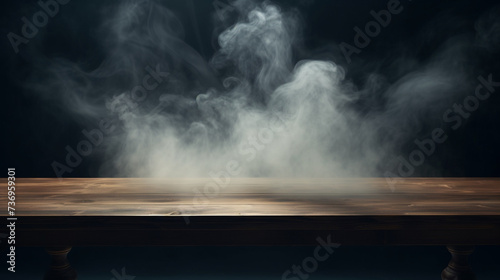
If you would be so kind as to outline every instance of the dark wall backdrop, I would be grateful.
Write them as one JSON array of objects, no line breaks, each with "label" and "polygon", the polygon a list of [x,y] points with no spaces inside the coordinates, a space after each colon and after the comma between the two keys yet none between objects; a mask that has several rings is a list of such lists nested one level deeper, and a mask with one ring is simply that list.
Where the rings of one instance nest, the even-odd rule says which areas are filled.
[{"label": "dark wall backdrop", "polygon": [[[94,128],[58,112],[58,105],[39,99],[33,91],[24,87],[23,81],[32,73],[33,62],[37,56],[60,57],[82,62],[90,69],[97,67],[103,58],[102,50],[97,47],[95,31],[98,23],[96,19],[103,7],[113,6],[117,1],[82,1],[74,0],[61,7],[61,11],[49,21],[29,43],[20,45],[19,54],[15,53],[7,38],[9,32],[20,33],[23,15],[29,18],[39,9],[35,1],[2,1],[1,18],[2,39],[1,44],[2,114],[2,140],[1,165],[4,170],[8,167],[17,167],[18,177],[55,177],[51,164],[55,160],[64,161],[66,144],[74,147],[82,138],[81,130]],[[405,10],[393,18],[391,23],[358,55],[354,55],[360,61],[368,61],[390,54],[395,46],[416,46],[417,57],[424,60],[451,34],[474,30],[474,22],[487,11],[498,10],[498,1],[433,0],[403,1]],[[498,176],[500,172],[500,133],[498,122],[500,115],[500,93],[495,93],[456,131],[448,131],[449,137],[425,163],[430,166],[439,166],[441,176]],[[324,57],[341,42],[353,43],[353,26],[362,26],[371,19],[370,10],[378,11],[386,6],[387,1],[296,0],[292,1],[273,1],[286,9],[297,8],[305,22],[303,44],[309,53],[296,52],[295,56]],[[174,12],[184,25],[186,42],[208,60],[218,48],[214,36],[221,27],[214,24],[215,9],[212,1],[180,1],[162,1],[160,2]],[[484,74],[493,73],[494,79],[500,80],[499,51],[491,51],[483,55],[475,54],[476,63],[470,73]],[[71,173],[71,177],[98,176],[97,169],[104,154],[94,153],[89,157],[84,159],[82,164]],[[347,69],[347,78],[361,85],[371,67],[381,67],[366,63],[360,68],[353,68],[344,61],[335,61]],[[417,41],[418,36],[429,29],[441,32],[442,36],[432,35],[424,41]],[[437,24],[429,21],[439,15],[446,15],[451,22],[455,18],[456,23]],[[429,169],[420,169],[414,175],[433,176]],[[429,135],[433,127],[426,127],[416,134],[423,136]],[[415,148],[408,143],[406,153]]]}]

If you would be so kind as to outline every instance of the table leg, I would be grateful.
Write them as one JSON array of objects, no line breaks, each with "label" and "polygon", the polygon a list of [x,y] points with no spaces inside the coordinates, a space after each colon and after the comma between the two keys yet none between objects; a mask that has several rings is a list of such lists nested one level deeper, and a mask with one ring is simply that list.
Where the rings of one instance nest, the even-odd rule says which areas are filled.
[{"label": "table leg", "polygon": [[448,251],[451,253],[452,257],[448,265],[442,272],[441,276],[443,280],[476,280],[475,276],[471,268],[468,263],[468,256],[473,253],[474,247],[472,246],[447,246]]},{"label": "table leg", "polygon": [[52,263],[49,271],[44,275],[44,280],[76,280],[77,276],[76,272],[70,265],[67,259],[67,256],[71,249],[71,247],[60,247],[56,248],[47,248],[46,250],[52,258]]}]

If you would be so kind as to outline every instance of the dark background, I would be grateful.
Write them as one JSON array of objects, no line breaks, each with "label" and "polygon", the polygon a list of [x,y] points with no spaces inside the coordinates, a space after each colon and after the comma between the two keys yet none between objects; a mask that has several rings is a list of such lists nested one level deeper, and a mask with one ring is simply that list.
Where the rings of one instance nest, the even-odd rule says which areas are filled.
[{"label": "dark background", "polygon": [[[61,11],[26,45],[21,44],[19,54],[15,54],[6,36],[8,32],[20,33],[22,16],[30,18],[39,8],[34,1],[3,1],[1,30],[4,37],[1,41],[2,55],[2,115],[2,168],[16,167],[18,177],[55,177],[51,164],[54,161],[64,162],[66,154],[65,146],[75,147],[80,140],[84,139],[81,133],[82,129],[90,130],[96,127],[96,123],[82,123],[68,115],[60,114],[58,104],[37,98],[37,93],[26,88],[23,82],[31,75],[35,56],[62,57],[77,62],[83,61],[88,68],[97,67],[103,58],[103,53],[98,44],[95,32],[99,22],[96,18],[104,7],[115,5],[117,1],[73,1],[61,7]],[[404,11],[393,17],[391,23],[358,55],[353,55],[354,63],[349,66],[343,58],[335,62],[347,68],[347,78],[361,85],[370,71],[384,66],[367,63],[361,64],[357,61],[373,61],[379,57],[390,56],[396,46],[407,46],[408,50],[424,61],[451,35],[474,31],[474,22],[484,13],[498,7],[497,1],[422,1],[401,1]],[[447,130],[448,140],[439,146],[434,154],[425,160],[428,166],[439,166],[439,173],[429,172],[429,168],[418,168],[413,176],[498,176],[500,172],[500,132],[498,128],[500,97],[495,92],[486,102],[482,102],[478,110],[456,131]],[[386,8],[387,1],[324,1],[276,1],[285,9],[295,8],[299,10],[305,23],[303,44],[308,53],[296,52],[297,60],[303,57],[325,57],[324,53],[335,52],[335,48],[341,41],[352,44],[354,35],[353,26],[362,27],[372,19],[369,12]],[[216,34],[224,25],[214,24],[215,10],[212,1],[163,1],[162,3],[175,13],[185,27],[185,41],[208,60],[217,49]],[[473,75],[493,73],[494,81],[500,72],[498,61],[500,52],[496,50],[482,54],[479,50],[474,57],[477,61],[470,70]],[[93,153],[67,177],[98,177],[97,167],[102,161],[102,154]],[[417,132],[415,136],[428,137],[434,127],[428,126]],[[416,147],[409,141],[403,154],[407,154]],[[446,17],[445,23],[433,22],[435,17]],[[429,36],[421,35],[429,30],[438,31]],[[461,103],[463,99],[457,99],[455,103]]]},{"label": "dark background", "polygon": [[[0,43],[2,67],[1,114],[2,129],[1,152],[1,170],[14,166],[18,177],[55,177],[51,165],[54,160],[63,161],[66,154],[65,145],[75,146],[82,138],[81,130],[88,127],[68,117],[57,114],[58,107],[48,102],[43,102],[23,86],[23,80],[31,74],[33,55],[60,56],[76,61],[85,61],[90,67],[97,66],[103,58],[103,52],[95,47],[97,43],[94,31],[97,26],[96,12],[117,1],[73,1],[61,7],[61,11],[26,45],[21,45],[19,54],[15,54],[6,36],[10,31],[20,34],[22,16],[30,18],[39,8],[35,1],[2,1],[0,29],[3,37]],[[310,255],[311,248],[133,248],[75,248],[71,258],[83,279],[112,279],[111,269],[125,268],[138,279],[165,279],[153,274],[180,279],[183,274],[193,278],[219,278],[227,274],[228,278],[247,279],[279,279],[283,271]],[[397,45],[419,45],[415,50],[420,59],[425,60],[442,42],[448,35],[473,30],[475,20],[485,12],[498,7],[498,1],[403,0],[404,11],[393,18],[391,22],[358,57],[362,61],[386,55]],[[368,248],[340,247],[326,263],[321,263],[318,271],[311,279],[331,278],[336,279],[422,279],[427,276],[438,280],[440,271],[450,259],[445,249],[432,247]],[[448,131],[449,139],[427,160],[429,165],[438,164],[443,167],[440,176],[495,177],[500,176],[500,130],[498,124],[500,116],[500,93],[495,93],[456,131]],[[371,18],[369,11],[385,8],[387,1],[326,1],[297,1],[275,1],[285,9],[294,7],[300,10],[305,24],[303,45],[318,56],[340,42],[352,43],[354,26],[363,27]],[[178,16],[185,28],[185,41],[207,59],[218,49],[213,37],[218,28],[213,22],[215,10],[212,1],[179,1],[161,1]],[[41,279],[41,273],[32,267],[43,269],[47,264],[42,249],[21,249],[17,278],[0,278],[5,279]],[[480,247],[471,261],[481,279],[497,279],[500,271],[492,263],[500,263],[495,247]],[[477,73],[493,73],[494,80],[500,80],[499,50],[481,55]],[[97,177],[97,168],[102,160],[101,155],[97,153],[88,158],[71,173],[71,177]],[[458,22],[435,27],[430,20],[439,15],[452,15]],[[424,41],[416,41],[417,35],[429,28],[440,31],[443,35],[431,37]],[[360,83],[359,70],[350,71],[345,61],[337,61],[348,69],[348,78]],[[416,171],[415,176],[427,176],[422,169]],[[419,135],[429,135],[430,130],[423,129]],[[414,148],[409,142],[408,152]],[[0,275],[5,275],[3,268]]]}]

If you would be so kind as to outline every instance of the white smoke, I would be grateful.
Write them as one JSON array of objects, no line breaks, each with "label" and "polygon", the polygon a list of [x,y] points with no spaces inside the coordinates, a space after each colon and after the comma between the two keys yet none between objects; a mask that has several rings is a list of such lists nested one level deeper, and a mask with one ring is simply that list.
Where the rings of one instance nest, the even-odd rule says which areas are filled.
[{"label": "white smoke", "polygon": [[[335,61],[321,60],[295,60],[294,49],[300,40],[300,19],[295,12],[286,12],[269,2],[235,1],[231,6],[239,15],[239,21],[218,35],[220,49],[208,63],[183,41],[184,31],[173,13],[155,2],[136,1],[123,3],[107,12],[100,33],[106,58],[96,70],[86,71],[68,62],[52,62],[48,72],[53,74],[45,87],[54,92],[64,92],[62,97],[70,106],[69,110],[85,115],[99,115],[107,108],[120,117],[121,133],[106,139],[106,162],[101,169],[104,175],[150,177],[208,177],[231,164],[236,170],[233,175],[240,177],[320,177],[379,176],[405,145],[421,131],[424,124],[432,123],[441,118],[443,110],[467,89],[468,76],[458,65],[465,59],[466,47],[460,38],[453,38],[424,63],[409,57],[392,57],[392,69],[399,69],[391,80],[378,73],[371,74],[362,87],[346,79],[346,70]],[[142,82],[148,65],[152,68],[156,66],[170,74],[157,88],[148,92],[147,100],[132,109],[111,104],[127,104],[125,92]]]}]

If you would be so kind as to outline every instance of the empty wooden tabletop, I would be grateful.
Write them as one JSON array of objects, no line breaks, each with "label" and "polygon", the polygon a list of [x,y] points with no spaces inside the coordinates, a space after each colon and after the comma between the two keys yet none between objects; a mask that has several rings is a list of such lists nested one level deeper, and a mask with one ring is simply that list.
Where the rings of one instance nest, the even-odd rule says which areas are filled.
[{"label": "empty wooden tabletop", "polygon": [[[90,245],[110,245],[121,242],[131,242],[136,245],[263,245],[306,244],[315,242],[315,236],[329,233],[336,234],[338,241],[347,244],[500,244],[500,178],[405,178],[390,187],[385,178],[299,179],[257,178],[179,179],[105,178],[74,178],[60,179],[38,178],[16,178],[16,215],[25,226],[20,226],[20,237],[27,244],[53,244],[57,241]],[[129,234],[142,234],[150,238],[141,240],[131,240]],[[0,205],[7,205],[7,195],[1,195]],[[6,185],[7,180],[2,178],[2,184]],[[205,239],[197,238],[202,233]]]},{"label": "empty wooden tabletop", "polygon": [[[198,215],[240,216],[271,215],[301,215],[305,216],[318,215],[500,215],[500,179],[462,178],[407,178],[390,187],[384,178],[328,179],[279,179],[257,178],[247,179],[233,178],[218,185],[211,179],[151,179],[129,178],[98,178],[38,179],[18,178],[16,182],[16,215],[21,216],[101,216]],[[7,205],[7,196],[3,194],[0,198],[0,205]]]}]

